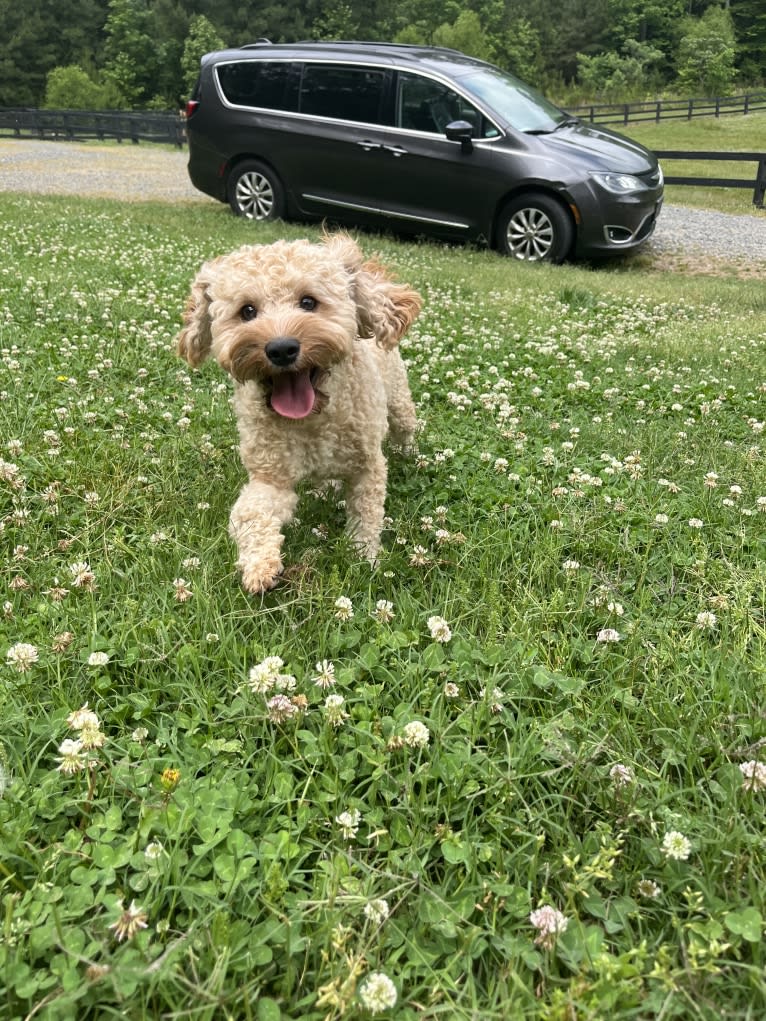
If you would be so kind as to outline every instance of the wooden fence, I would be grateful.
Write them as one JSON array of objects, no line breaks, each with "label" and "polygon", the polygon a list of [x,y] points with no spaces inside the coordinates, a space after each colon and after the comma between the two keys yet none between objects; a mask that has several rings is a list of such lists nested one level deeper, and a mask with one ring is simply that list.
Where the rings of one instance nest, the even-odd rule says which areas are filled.
[{"label": "wooden fence", "polygon": [[127,141],[137,144],[141,141],[172,144],[180,148],[185,142],[185,121],[182,116],[166,113],[24,109],[18,108],[0,108],[0,137],[55,139],[78,141],[89,139]]},{"label": "wooden fence", "polygon": [[691,119],[696,117],[711,116],[718,117],[729,114],[745,114],[766,110],[766,90],[735,97],[723,97],[708,99],[661,100],[644,102],[609,104],[596,104],[567,108],[567,112],[595,124],[626,124],[673,119]]},{"label": "wooden fence", "polygon": [[754,162],[758,165],[755,179],[727,178],[665,176],[665,183],[671,185],[687,185],[742,188],[753,189],[753,204],[760,209],[764,208],[764,196],[766,192],[766,153],[718,152],[695,152],[655,150],[655,154],[659,159],[678,160],[744,162]]}]

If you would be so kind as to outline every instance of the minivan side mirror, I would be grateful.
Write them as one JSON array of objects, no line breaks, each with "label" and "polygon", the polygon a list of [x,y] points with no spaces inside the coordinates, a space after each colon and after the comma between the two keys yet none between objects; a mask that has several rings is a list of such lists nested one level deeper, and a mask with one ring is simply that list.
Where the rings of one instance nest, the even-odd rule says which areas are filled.
[{"label": "minivan side mirror", "polygon": [[462,152],[467,154],[473,151],[472,139],[473,127],[468,121],[462,120],[458,120],[450,123],[446,126],[445,132],[448,139],[452,141],[460,141]]}]

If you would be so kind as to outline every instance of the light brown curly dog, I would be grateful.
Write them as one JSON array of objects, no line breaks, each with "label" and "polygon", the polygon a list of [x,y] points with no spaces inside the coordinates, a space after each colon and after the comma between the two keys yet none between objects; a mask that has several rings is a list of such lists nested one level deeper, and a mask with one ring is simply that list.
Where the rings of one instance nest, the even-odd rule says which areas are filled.
[{"label": "light brown curly dog", "polygon": [[379,551],[388,466],[381,447],[387,434],[400,446],[409,447],[417,422],[404,366],[396,346],[421,309],[420,296],[407,286],[394,282],[378,262],[364,260],[356,243],[345,234],[335,234],[319,244],[300,241],[248,246],[204,264],[194,281],[178,342],[178,352],[194,367],[210,355],[236,380],[234,402],[240,438],[240,456],[249,476],[230,514],[230,532],[238,547],[238,561],[244,587],[257,594],[274,586],[282,570],[282,527],[291,520],[297,503],[296,485],[302,480],[345,480],[348,532],[362,555],[374,562]]}]

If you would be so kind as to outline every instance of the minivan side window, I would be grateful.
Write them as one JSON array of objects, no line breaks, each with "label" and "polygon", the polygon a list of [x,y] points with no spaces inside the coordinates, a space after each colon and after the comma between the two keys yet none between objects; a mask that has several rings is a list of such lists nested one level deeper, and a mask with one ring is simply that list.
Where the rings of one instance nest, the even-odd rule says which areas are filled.
[{"label": "minivan side window", "polygon": [[380,123],[386,72],[373,68],[308,62],[304,64],[300,90],[300,101],[299,110],[303,114],[368,123]]},{"label": "minivan side window", "polygon": [[290,62],[268,61],[241,61],[218,65],[216,70],[219,84],[226,101],[234,105],[280,110],[295,109],[295,104],[291,99],[288,84],[291,70],[294,65]]},{"label": "minivan side window", "polygon": [[396,126],[405,129],[423,131],[443,135],[449,123],[459,120],[468,121],[473,127],[473,137],[495,137],[500,133],[479,110],[456,92],[440,82],[414,73],[399,72],[396,99]]}]

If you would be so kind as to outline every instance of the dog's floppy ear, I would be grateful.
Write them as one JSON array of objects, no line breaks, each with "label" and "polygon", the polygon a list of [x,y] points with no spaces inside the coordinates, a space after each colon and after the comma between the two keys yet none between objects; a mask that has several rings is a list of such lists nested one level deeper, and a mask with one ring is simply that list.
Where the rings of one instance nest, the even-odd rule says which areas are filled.
[{"label": "dog's floppy ear", "polygon": [[396,346],[419,314],[422,304],[421,295],[408,286],[393,281],[384,267],[373,259],[362,264],[356,276],[357,319],[361,336],[373,336],[382,347],[390,350]]},{"label": "dog's floppy ear", "polygon": [[177,353],[193,366],[199,365],[209,355],[212,343],[211,324],[209,312],[210,299],[208,291],[215,261],[204,264],[193,281],[190,294],[183,314],[184,326],[177,337]]},{"label": "dog's floppy ear", "polygon": [[363,256],[356,242],[347,233],[340,232],[325,236],[325,245],[341,260],[352,278],[352,292],[357,308],[357,325],[360,337],[372,337],[387,350],[395,347],[417,316],[422,304],[420,295],[409,287],[392,281],[386,269],[375,260],[363,261]]}]

